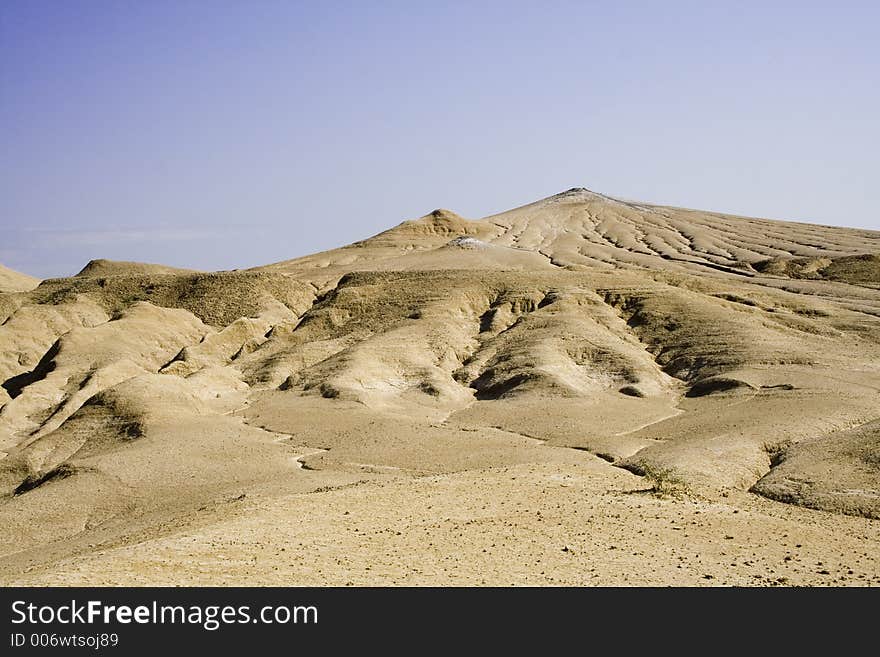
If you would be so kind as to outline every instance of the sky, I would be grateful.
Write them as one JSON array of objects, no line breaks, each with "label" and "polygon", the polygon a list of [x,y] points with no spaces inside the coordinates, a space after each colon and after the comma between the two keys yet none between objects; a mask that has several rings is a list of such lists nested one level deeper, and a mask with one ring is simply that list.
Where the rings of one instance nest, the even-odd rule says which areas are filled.
[{"label": "sky", "polygon": [[0,263],[41,278],[74,274],[93,258],[143,261],[208,270],[242,268],[275,262],[356,241],[442,206],[472,219],[509,209],[576,186],[628,199],[763,217],[880,229],[880,2],[835,2],[587,2],[348,2],[135,0],[84,1],[0,0]]}]

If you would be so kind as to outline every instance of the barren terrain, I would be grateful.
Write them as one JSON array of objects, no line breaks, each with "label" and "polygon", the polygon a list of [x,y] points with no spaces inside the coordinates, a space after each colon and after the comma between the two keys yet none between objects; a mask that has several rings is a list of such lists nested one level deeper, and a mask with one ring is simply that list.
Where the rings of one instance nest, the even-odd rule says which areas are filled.
[{"label": "barren terrain", "polygon": [[860,585],[880,583],[880,232],[749,218],[619,200],[578,188],[478,221],[439,209],[347,247],[254,269],[209,273],[138,263],[93,261],[74,277],[39,281],[0,267],[0,580],[5,584],[406,585]]}]

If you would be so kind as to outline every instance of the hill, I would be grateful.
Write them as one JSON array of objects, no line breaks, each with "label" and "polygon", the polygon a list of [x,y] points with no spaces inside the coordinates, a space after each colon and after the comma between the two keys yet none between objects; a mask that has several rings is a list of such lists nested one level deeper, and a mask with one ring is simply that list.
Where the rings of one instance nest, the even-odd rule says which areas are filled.
[{"label": "hill", "polygon": [[859,584],[880,582],[880,405],[880,232],[751,218],[622,200],[579,188],[476,221],[442,208],[345,247],[243,271],[203,273],[151,265],[94,261],[75,277],[45,281],[33,289],[0,295],[0,495],[0,555],[0,582],[21,584],[273,584],[586,584]]},{"label": "hill", "polygon": [[14,271],[0,264],[0,293],[5,293],[27,291],[34,288],[39,283],[39,279]]}]

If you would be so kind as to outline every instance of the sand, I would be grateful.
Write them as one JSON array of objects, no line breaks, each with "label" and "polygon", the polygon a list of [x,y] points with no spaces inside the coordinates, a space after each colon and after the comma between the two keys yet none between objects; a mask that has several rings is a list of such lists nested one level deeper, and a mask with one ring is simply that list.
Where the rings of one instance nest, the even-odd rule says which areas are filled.
[{"label": "sand", "polygon": [[94,261],[75,277],[37,282],[4,269],[0,287],[0,581],[6,585],[54,584],[365,585],[867,585],[880,578],[880,232],[723,215],[614,199],[585,189],[576,189],[478,221],[441,209],[344,248],[244,271],[205,273],[137,263]]}]

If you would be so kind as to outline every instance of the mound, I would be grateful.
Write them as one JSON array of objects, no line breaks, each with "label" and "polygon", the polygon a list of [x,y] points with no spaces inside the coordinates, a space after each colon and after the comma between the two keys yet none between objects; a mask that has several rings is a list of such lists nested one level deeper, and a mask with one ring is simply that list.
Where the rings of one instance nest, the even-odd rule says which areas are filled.
[{"label": "mound", "polygon": [[194,270],[184,269],[155,264],[109,260],[103,259],[96,259],[89,262],[76,276],[81,277],[136,276],[194,273]]},{"label": "mound", "polygon": [[39,279],[14,271],[0,264],[0,293],[21,292],[31,290],[39,284]]},{"label": "mound", "polygon": [[880,519],[880,422],[874,421],[853,429],[798,442],[773,453],[772,469],[751,488],[753,492],[776,500],[829,511]]}]

